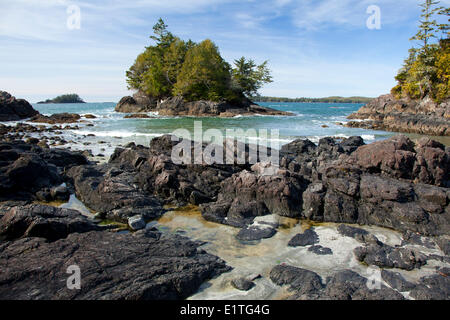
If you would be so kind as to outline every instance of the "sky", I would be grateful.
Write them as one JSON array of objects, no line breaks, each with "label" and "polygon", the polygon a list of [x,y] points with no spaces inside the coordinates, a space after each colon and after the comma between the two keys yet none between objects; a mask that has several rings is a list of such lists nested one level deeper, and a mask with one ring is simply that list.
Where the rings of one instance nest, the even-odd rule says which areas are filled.
[{"label": "sky", "polygon": [[[217,44],[223,57],[230,63],[243,55],[260,63],[268,59],[274,82],[263,87],[259,93],[266,96],[289,97],[363,96],[374,97],[387,93],[395,84],[394,77],[413,43],[409,39],[416,31],[420,13],[419,0],[185,0],[95,0],[91,1],[47,0],[0,0],[0,90],[8,91],[15,96],[35,102],[67,93],[77,93],[87,102],[116,102],[123,96],[132,94],[127,88],[125,73],[133,63],[137,55],[153,42],[149,37],[159,17],[163,18],[172,33],[184,39],[199,41],[209,38]],[[380,10],[379,28],[368,28],[368,19],[373,23],[373,5]],[[449,6],[450,0],[443,0],[440,5]]]}]

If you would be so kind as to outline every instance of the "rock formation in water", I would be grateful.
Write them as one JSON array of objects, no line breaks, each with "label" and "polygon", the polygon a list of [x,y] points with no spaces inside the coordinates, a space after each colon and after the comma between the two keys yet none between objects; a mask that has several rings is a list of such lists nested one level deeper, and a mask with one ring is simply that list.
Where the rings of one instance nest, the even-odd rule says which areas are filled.
[{"label": "rock formation in water", "polygon": [[257,114],[266,115],[292,115],[291,113],[260,106],[247,99],[243,99],[242,103],[236,104],[232,104],[227,102],[201,101],[186,102],[181,96],[172,97],[162,101],[149,97],[139,92],[132,96],[123,97],[115,107],[115,112],[130,113],[157,112],[159,115],[172,116],[221,117],[233,117],[237,115],[253,115]]},{"label": "rock formation in water", "polygon": [[34,109],[26,100],[22,99],[17,99],[8,93],[4,91],[0,91],[0,121],[15,121],[23,119],[30,118],[40,113]]},{"label": "rock formation in water", "polygon": [[365,121],[350,121],[345,126],[352,127],[410,133],[414,133],[437,136],[450,136],[450,99],[438,104],[428,97],[422,100],[413,100],[404,98],[399,100],[390,95],[384,95],[370,102],[355,113],[352,114],[347,118],[353,120],[357,119]]}]

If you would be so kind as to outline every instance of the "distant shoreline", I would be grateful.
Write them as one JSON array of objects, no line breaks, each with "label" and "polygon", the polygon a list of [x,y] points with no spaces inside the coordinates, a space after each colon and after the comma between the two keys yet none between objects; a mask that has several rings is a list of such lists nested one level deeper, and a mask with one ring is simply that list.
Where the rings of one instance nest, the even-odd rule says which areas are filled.
[{"label": "distant shoreline", "polygon": [[314,98],[295,98],[273,97],[269,97],[263,96],[261,97],[253,97],[250,99],[256,103],[261,102],[280,102],[303,103],[362,103],[367,104],[375,98],[363,97],[336,97]]}]

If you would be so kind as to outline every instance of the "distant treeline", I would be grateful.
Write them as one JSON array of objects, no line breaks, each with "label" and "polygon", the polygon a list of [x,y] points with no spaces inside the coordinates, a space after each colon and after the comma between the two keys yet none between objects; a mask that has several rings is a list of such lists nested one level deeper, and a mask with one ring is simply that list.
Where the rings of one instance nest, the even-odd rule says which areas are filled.
[{"label": "distant treeline", "polygon": [[256,97],[252,97],[251,100],[257,102],[292,102],[315,103],[366,103],[370,102],[373,98],[363,97],[343,97],[337,96],[322,98],[296,98],[274,97],[258,96]]}]

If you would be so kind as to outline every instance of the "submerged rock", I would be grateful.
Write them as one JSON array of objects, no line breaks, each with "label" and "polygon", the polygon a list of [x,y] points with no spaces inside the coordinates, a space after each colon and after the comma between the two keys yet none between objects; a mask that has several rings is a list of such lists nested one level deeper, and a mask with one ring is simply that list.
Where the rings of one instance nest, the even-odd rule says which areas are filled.
[{"label": "submerged rock", "polygon": [[249,280],[245,278],[236,278],[238,279],[233,279],[231,282],[232,286],[237,289],[243,291],[248,291],[254,287],[255,286],[254,282]]},{"label": "submerged rock", "polygon": [[319,238],[317,234],[314,230],[310,229],[307,229],[302,233],[295,236],[289,241],[288,246],[293,247],[304,246],[313,245],[319,242]]},{"label": "submerged rock", "polygon": [[333,251],[329,248],[323,247],[319,245],[315,245],[308,248],[309,253],[310,252],[312,252],[318,255],[332,255],[333,253]]},{"label": "submerged rock", "polygon": [[274,228],[268,227],[250,226],[248,227],[240,230],[236,236],[237,239],[244,241],[252,241],[256,240],[267,239],[273,237],[276,233],[277,232]]}]

